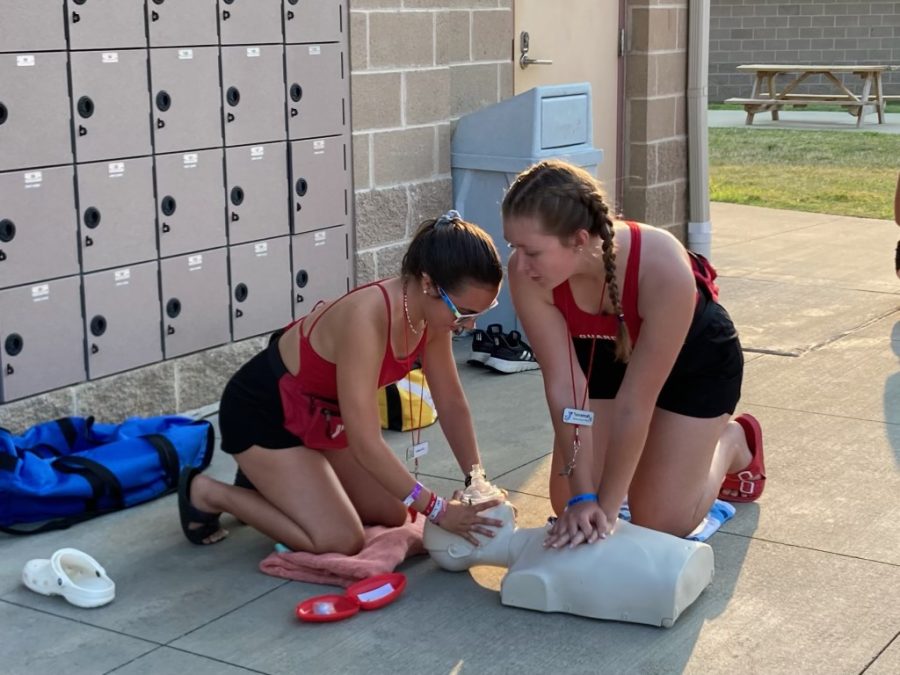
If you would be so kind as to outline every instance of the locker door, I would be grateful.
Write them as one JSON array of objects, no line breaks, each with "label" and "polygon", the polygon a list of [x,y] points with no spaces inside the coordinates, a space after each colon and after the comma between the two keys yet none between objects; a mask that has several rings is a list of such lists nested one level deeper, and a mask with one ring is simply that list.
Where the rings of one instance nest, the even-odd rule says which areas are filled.
[{"label": "locker door", "polygon": [[294,317],[298,318],[309,313],[319,300],[330,300],[341,296],[349,290],[349,249],[348,230],[346,226],[292,236],[292,251],[294,294]]},{"label": "locker door", "polygon": [[85,320],[89,378],[94,379],[162,360],[158,267],[158,263],[154,261],[140,265],[84,275]]},{"label": "locker door", "polygon": [[220,109],[221,101],[219,78],[218,49],[214,47],[204,48],[153,49],[150,56],[153,99],[152,105],[155,148],[156,153],[162,153],[221,146],[222,142]]},{"label": "locker door", "polygon": [[80,234],[83,271],[91,271],[150,260],[157,255],[154,211],[152,158],[146,157],[123,161],[82,164],[78,166],[78,179]]},{"label": "locker door", "polygon": [[64,0],[31,0],[27,2],[8,3],[4,8],[2,21],[0,21],[0,51],[9,52],[17,52],[47,50],[66,50]]},{"label": "locker door", "polygon": [[164,344],[165,358],[171,358],[228,342],[230,337],[229,304],[226,251],[222,248],[161,261],[162,301]]},{"label": "locker door", "polygon": [[0,54],[0,149],[0,171],[72,163],[67,70],[67,55],[63,53]]},{"label": "locker door", "polygon": [[350,184],[348,146],[345,136],[331,138],[291,142],[291,192],[293,203],[293,232],[298,233],[348,223],[349,214]]},{"label": "locker door", "polygon": [[78,273],[77,232],[73,182],[74,168],[68,166],[37,171],[0,174],[0,265],[0,288],[19,285]]},{"label": "locker door", "polygon": [[290,139],[308,138],[339,134],[346,130],[347,94],[349,90],[345,76],[344,54],[340,44],[318,44],[314,45],[292,45],[286,47],[287,83],[287,96]]},{"label": "locker door", "polygon": [[225,132],[226,146],[284,140],[286,136],[285,125],[283,58],[283,46],[230,47],[221,49],[223,94],[223,110],[225,117]]},{"label": "locker door", "polygon": [[234,340],[239,340],[272,331],[289,323],[292,319],[291,298],[291,266],[289,236],[236,246],[229,248],[231,275],[232,331]]},{"label": "locker door", "polygon": [[290,234],[287,168],[287,143],[276,143],[267,145],[226,148],[226,162],[229,234],[229,242],[233,244]]},{"label": "locker door", "polygon": [[71,49],[75,50],[111,48],[116,49],[146,47],[144,3],[126,0],[70,0],[68,4],[68,13],[67,17]]},{"label": "locker door", "polygon": [[191,153],[156,156],[157,196],[157,208],[159,228],[160,255],[164,257],[225,245],[226,241],[224,184],[223,175],[223,150],[217,149]]},{"label": "locker door", "polygon": [[289,44],[296,43],[312,43],[335,42],[341,41],[346,23],[346,0],[285,0],[284,9],[285,42]]},{"label": "locker door", "polygon": [[220,0],[220,28],[222,45],[274,43],[282,43],[281,10],[281,0]]},{"label": "locker door", "polygon": [[77,276],[30,286],[23,286],[0,291],[0,401],[6,402],[80,382],[85,379],[84,353],[84,338],[81,313],[80,281]]},{"label": "locker door", "polygon": [[151,152],[149,121],[149,85],[147,77],[147,50],[111,52],[74,52],[70,54],[73,90],[73,117],[75,121],[77,162],[82,162],[147,155]]},{"label": "locker door", "polygon": [[147,3],[149,23],[149,43],[151,47],[165,47],[189,45],[218,45],[217,8],[217,0],[151,0]]}]

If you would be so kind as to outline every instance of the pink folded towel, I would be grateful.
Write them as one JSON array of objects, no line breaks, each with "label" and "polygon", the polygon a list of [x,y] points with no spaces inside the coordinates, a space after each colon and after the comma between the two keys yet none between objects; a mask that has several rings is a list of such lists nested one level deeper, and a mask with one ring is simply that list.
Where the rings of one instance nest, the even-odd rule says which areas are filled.
[{"label": "pink folded towel", "polygon": [[369,526],[365,528],[365,544],[360,553],[352,556],[335,553],[314,554],[305,552],[273,553],[260,562],[260,570],[268,575],[299,581],[348,587],[355,582],[374,575],[391,572],[407,557],[426,553],[422,542],[425,517],[419,516],[414,523],[408,520],[402,527]]}]

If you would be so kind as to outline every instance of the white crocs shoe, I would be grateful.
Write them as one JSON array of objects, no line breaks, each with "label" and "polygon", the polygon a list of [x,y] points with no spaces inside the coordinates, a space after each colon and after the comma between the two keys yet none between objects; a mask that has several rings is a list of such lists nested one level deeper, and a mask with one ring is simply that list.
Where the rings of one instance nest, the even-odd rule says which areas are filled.
[{"label": "white crocs shoe", "polygon": [[61,595],[71,604],[84,608],[93,608],[107,604],[115,598],[115,585],[96,560],[84,552],[71,548],[64,548],[55,552],[50,559],[34,559],[27,562],[22,573],[22,580],[27,588],[43,595]]}]

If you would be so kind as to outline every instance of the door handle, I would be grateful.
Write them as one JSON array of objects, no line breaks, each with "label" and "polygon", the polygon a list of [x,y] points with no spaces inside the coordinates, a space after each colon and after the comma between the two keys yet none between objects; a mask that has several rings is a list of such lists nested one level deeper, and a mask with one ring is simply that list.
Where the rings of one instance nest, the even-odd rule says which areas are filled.
[{"label": "door handle", "polygon": [[520,68],[524,69],[531,65],[552,65],[552,59],[537,59],[529,57],[528,55],[530,44],[530,37],[528,31],[522,31],[520,35],[520,55],[519,62]]}]

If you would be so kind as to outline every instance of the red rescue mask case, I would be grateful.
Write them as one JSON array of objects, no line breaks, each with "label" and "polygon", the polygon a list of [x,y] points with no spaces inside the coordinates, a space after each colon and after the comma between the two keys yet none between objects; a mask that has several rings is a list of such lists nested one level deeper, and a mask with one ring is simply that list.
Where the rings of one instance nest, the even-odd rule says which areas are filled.
[{"label": "red rescue mask case", "polygon": [[345,595],[332,594],[315,596],[302,601],[295,607],[298,619],[309,622],[326,622],[342,620],[353,616],[360,610],[374,610],[388,605],[401,595],[406,585],[406,577],[401,573],[389,573],[370,577],[355,583],[347,588]]}]

